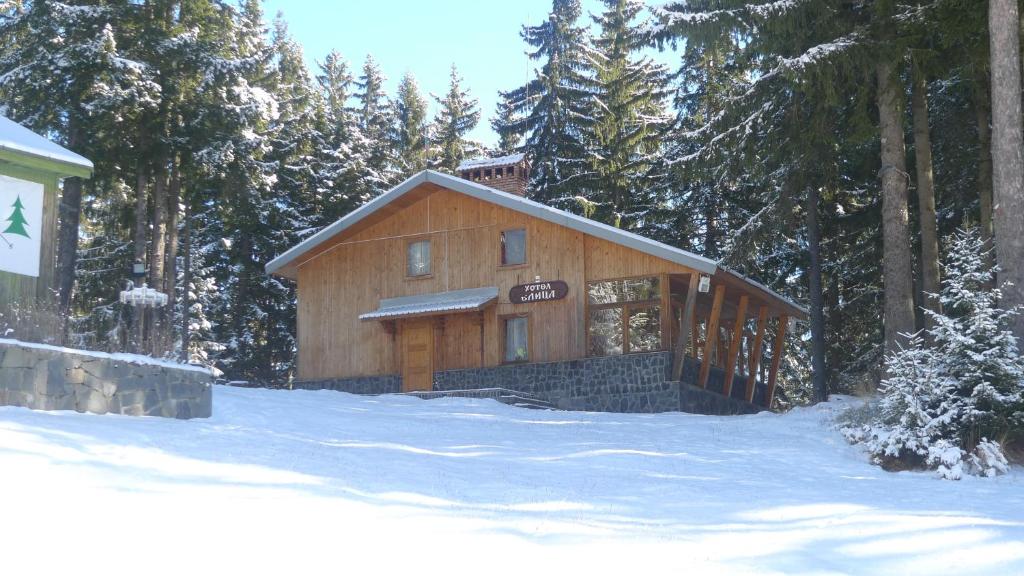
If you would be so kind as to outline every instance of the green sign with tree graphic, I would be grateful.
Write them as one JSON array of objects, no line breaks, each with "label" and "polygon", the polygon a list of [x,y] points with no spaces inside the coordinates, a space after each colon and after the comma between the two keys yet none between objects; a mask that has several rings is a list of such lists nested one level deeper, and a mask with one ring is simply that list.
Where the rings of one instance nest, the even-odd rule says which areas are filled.
[{"label": "green sign with tree graphic", "polygon": [[4,231],[5,234],[15,234],[30,238],[30,236],[25,228],[28,223],[24,215],[24,206],[19,195],[13,205],[14,212],[6,220],[11,223]]},{"label": "green sign with tree graphic", "polygon": [[44,188],[43,184],[0,175],[0,271],[33,277],[39,277],[41,249],[40,234],[42,227]]}]

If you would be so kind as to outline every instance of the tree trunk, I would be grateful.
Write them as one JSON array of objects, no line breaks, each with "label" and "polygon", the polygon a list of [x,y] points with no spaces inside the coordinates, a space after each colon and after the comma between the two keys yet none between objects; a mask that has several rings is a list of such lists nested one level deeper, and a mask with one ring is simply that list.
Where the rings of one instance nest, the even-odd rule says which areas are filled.
[{"label": "tree trunk", "polygon": [[[975,110],[979,145],[978,184],[981,236],[987,248],[991,250],[993,237],[992,215],[993,205],[993,185],[992,142],[990,122],[991,102],[986,80],[977,90],[975,97]],[[995,264],[990,251],[986,260],[988,265]]]},{"label": "tree trunk", "polygon": [[902,97],[904,93],[898,83],[892,63],[884,59],[877,64],[878,103],[881,143],[881,165],[883,256],[884,312],[885,353],[891,353],[897,349],[897,344],[905,340],[903,335],[914,332],[912,261],[908,229],[908,217],[906,155],[904,138]]},{"label": "tree trunk", "polygon": [[[167,219],[167,186],[168,172],[166,167],[167,159],[163,154],[158,157],[153,190],[153,215],[150,247],[151,253],[148,282],[149,286],[157,290],[162,290],[164,278]],[[164,309],[154,308],[150,316],[150,321],[147,327],[150,354],[159,355],[164,352],[163,318]]]},{"label": "tree trunk", "polygon": [[[59,207],[60,218],[57,245],[57,282],[59,313],[61,317],[68,318],[75,279],[83,183],[81,178],[71,177],[64,179]],[[69,121],[68,138],[69,147],[73,150],[77,149],[80,139],[76,120],[72,117]]]},{"label": "tree trunk", "polygon": [[173,163],[168,192],[168,204],[167,227],[165,239],[165,266],[161,289],[168,297],[168,303],[164,310],[163,315],[167,328],[168,348],[173,347],[174,316],[176,297],[177,259],[179,236],[178,230],[181,192],[181,181],[179,161],[175,159]]},{"label": "tree trunk", "polygon": [[818,213],[819,195],[817,187],[813,185],[808,187],[806,210],[808,237],[809,267],[808,272],[809,284],[811,342],[812,380],[814,399],[820,403],[828,400],[827,376],[825,358],[825,348],[822,279],[819,217]]},{"label": "tree trunk", "polygon": [[[145,129],[143,123],[139,129],[139,156],[137,160],[136,173],[137,178],[134,217],[134,263],[140,263],[145,264],[146,259],[148,212],[147,200],[148,170],[145,158]],[[142,307],[136,306],[133,310],[133,324],[131,348],[132,352],[141,352],[143,348],[144,334],[144,311]]]},{"label": "tree trunk", "polygon": [[[1021,113],[1021,81],[1018,8],[1016,0],[989,0],[990,61],[991,71],[993,189],[994,193],[993,222],[997,264],[1000,268],[998,278],[1003,291],[1001,306],[1008,309],[1024,304],[1024,162],[1021,157],[1024,144],[1024,130]],[[1017,315],[1012,321],[1013,334],[1020,340],[1024,338],[1024,315]]]},{"label": "tree trunk", "polygon": [[[941,305],[938,297],[940,278],[936,207],[933,174],[933,164],[930,137],[926,79],[923,74],[915,73],[913,77],[912,102],[912,110],[917,186],[921,248],[921,263],[920,267],[923,307],[936,312],[941,312]],[[925,313],[923,327],[931,325],[931,318]]]},{"label": "tree trunk", "polygon": [[189,299],[192,278],[191,273],[191,213],[189,201],[185,200],[184,206],[182,242],[183,246],[183,275],[181,311],[181,317],[182,361],[189,362],[190,330],[190,303]]}]

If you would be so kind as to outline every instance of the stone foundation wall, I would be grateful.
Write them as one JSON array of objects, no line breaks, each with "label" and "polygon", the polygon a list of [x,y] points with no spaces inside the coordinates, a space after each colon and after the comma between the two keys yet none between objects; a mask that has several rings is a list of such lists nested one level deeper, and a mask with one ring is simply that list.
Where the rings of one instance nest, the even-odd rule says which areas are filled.
[{"label": "stone foundation wall", "polygon": [[521,391],[542,398],[558,408],[568,410],[623,412],[662,412],[679,410],[679,400],[675,385],[669,381],[672,358],[669,352],[589,358],[560,362],[517,364],[496,367],[443,371],[434,374],[434,390],[452,390],[495,387]]},{"label": "stone foundation wall", "polygon": [[[746,377],[736,376],[732,399],[721,395],[724,372],[717,368],[711,368],[708,391],[685,383],[697,381],[700,363],[688,357],[683,370],[682,383],[670,381],[672,358],[670,351],[590,358],[560,362],[513,364],[495,367],[461,369],[435,372],[433,386],[434,392],[445,392],[488,389],[516,391],[538,398],[560,409],[569,410],[649,413],[675,411],[722,415],[752,413],[761,409],[742,400]],[[293,389],[319,390],[324,389],[360,394],[376,394],[397,393],[401,391],[401,375],[388,375],[313,381],[298,381],[293,383]]]},{"label": "stone foundation wall", "polygon": [[371,376],[311,381],[296,381],[292,383],[292,389],[317,390],[331,390],[359,394],[366,394],[371,395],[378,394],[397,393],[401,392],[401,375],[386,375],[384,376]]},{"label": "stone foundation wall", "polygon": [[137,357],[76,351],[46,346],[5,341],[0,343],[0,405],[17,406],[46,410],[75,410],[81,412],[160,416],[183,419],[212,416],[212,373],[201,368],[156,361],[149,363]]}]

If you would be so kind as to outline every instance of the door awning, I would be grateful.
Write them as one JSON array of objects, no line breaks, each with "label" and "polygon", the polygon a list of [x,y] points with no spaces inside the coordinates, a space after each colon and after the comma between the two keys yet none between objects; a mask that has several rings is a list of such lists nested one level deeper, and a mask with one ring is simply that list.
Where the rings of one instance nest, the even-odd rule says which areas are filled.
[{"label": "door awning", "polygon": [[360,320],[391,320],[403,318],[438,315],[479,311],[496,302],[498,295],[498,287],[484,287],[385,299],[381,300],[378,309],[359,316]]}]

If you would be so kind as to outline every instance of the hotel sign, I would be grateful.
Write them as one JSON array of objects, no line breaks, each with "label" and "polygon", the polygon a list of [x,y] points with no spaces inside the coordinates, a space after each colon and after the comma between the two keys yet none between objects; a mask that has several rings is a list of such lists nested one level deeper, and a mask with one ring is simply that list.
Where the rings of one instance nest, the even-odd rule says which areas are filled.
[{"label": "hotel sign", "polygon": [[535,282],[528,284],[517,285],[512,287],[509,292],[509,299],[512,304],[521,304],[557,300],[564,298],[568,292],[568,286],[564,281],[558,280],[551,281]]}]

